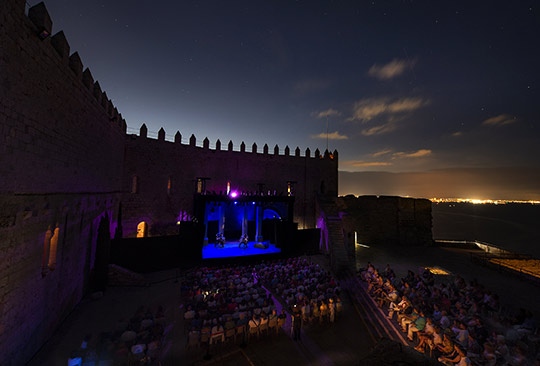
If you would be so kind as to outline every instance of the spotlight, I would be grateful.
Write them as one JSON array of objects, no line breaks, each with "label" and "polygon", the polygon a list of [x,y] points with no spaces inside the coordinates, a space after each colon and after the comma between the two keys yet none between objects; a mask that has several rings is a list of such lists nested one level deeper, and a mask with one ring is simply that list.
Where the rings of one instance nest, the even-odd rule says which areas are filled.
[{"label": "spotlight", "polygon": [[231,197],[236,198],[238,194],[236,191],[234,191],[230,193]]},{"label": "spotlight", "polygon": [[44,29],[40,31],[38,35],[41,40],[45,40],[46,38],[50,36],[50,32],[48,32],[48,31]]}]

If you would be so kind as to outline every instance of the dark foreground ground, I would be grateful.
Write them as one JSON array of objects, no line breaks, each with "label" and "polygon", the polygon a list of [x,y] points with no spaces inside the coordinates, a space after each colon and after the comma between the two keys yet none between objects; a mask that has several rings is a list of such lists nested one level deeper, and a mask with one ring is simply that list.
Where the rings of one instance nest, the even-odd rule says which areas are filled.
[{"label": "dark foreground ground", "polygon": [[[112,332],[122,328],[140,305],[154,308],[162,304],[166,310],[166,341],[164,347],[164,359],[161,365],[328,365],[350,365],[357,364],[359,359],[369,354],[375,344],[366,328],[366,321],[362,319],[346,293],[342,296],[344,307],[343,315],[334,323],[305,325],[300,343],[293,341],[290,334],[290,319],[277,336],[265,336],[258,340],[249,341],[246,346],[240,347],[240,341],[211,346],[209,360],[205,359],[206,349],[186,349],[186,340],[180,294],[180,283],[176,281],[175,271],[152,274],[150,280],[163,281],[147,287],[110,287],[101,298],[94,300],[89,299],[80,304],[52,338],[28,365],[66,365],[71,352],[78,348],[85,335],[92,334],[95,340],[100,332]],[[318,263],[324,264],[326,260],[322,255],[310,258]]]},{"label": "dark foreground ground", "polygon": [[[121,330],[139,306],[157,307],[162,304],[166,310],[166,332],[163,365],[341,365],[357,365],[370,354],[378,340],[368,330],[372,325],[369,318],[362,311],[362,306],[355,306],[345,291],[342,297],[344,304],[344,315],[333,324],[309,325],[304,328],[301,342],[294,342],[290,336],[290,322],[288,322],[278,336],[264,338],[250,342],[243,348],[239,342],[216,346],[210,349],[211,359],[204,359],[206,351],[202,349],[187,350],[180,296],[180,286],[174,271],[150,274],[147,279],[155,284],[145,287],[110,287],[100,299],[86,299],[74,311],[52,338],[33,359],[28,365],[66,365],[70,353],[77,349],[86,334],[92,334],[95,340],[100,332]],[[438,266],[468,279],[476,278],[487,287],[499,294],[502,303],[516,308],[525,307],[532,311],[540,320],[540,309],[531,305],[540,303],[540,289],[532,284],[493,270],[474,264],[470,261],[470,251],[461,249],[429,248],[368,248],[358,247],[357,252],[357,266],[362,267],[369,261],[382,269],[388,264],[402,277],[408,269],[414,270],[426,266]],[[326,263],[326,257],[316,256],[310,258],[320,264]]]}]

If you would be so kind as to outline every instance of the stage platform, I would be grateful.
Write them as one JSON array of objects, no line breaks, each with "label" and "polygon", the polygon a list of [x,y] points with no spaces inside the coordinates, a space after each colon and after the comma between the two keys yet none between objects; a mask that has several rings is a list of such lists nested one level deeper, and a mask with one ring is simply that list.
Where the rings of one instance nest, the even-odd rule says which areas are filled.
[{"label": "stage platform", "polygon": [[239,242],[235,241],[229,241],[225,243],[224,248],[215,248],[213,243],[203,246],[202,255],[202,259],[219,258],[234,257],[256,255],[272,254],[281,253],[281,249],[275,247],[275,245],[268,242],[262,242],[267,244],[270,246],[266,249],[262,249],[254,247],[255,241],[249,241],[247,249],[239,249]]}]

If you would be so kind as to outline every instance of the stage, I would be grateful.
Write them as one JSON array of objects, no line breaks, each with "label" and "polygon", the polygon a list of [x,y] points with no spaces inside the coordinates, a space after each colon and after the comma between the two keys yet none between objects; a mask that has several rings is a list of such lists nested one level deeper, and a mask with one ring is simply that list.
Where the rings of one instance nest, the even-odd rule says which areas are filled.
[{"label": "stage", "polygon": [[215,248],[213,243],[208,244],[207,246],[203,246],[202,255],[202,259],[219,258],[234,257],[254,255],[272,254],[281,253],[281,249],[275,247],[275,245],[270,243],[266,241],[262,242],[269,245],[267,249],[254,248],[254,246],[257,242],[253,241],[249,241],[247,249],[239,249],[239,241],[227,241],[223,248]]}]

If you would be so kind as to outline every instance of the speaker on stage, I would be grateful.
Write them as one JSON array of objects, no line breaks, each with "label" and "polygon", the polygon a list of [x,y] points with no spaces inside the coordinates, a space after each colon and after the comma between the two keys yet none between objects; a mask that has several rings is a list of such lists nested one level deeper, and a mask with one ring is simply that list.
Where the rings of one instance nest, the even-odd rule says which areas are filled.
[{"label": "speaker on stage", "polygon": [[268,249],[269,247],[269,243],[267,242],[258,242],[254,244],[255,249],[256,248],[263,249]]}]

